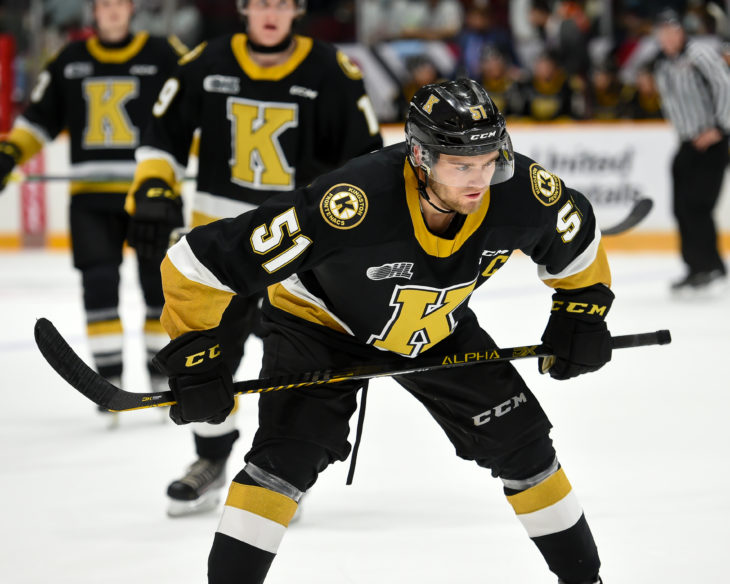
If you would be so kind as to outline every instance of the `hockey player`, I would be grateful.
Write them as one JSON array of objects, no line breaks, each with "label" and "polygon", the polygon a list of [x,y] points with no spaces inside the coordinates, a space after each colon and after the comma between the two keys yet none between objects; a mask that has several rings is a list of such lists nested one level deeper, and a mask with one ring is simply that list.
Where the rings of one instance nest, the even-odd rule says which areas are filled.
[{"label": "hockey player", "polygon": [[[30,97],[30,103],[5,140],[0,143],[0,181],[4,184],[15,165],[25,162],[64,129],[69,132],[71,172],[70,230],[74,265],[81,273],[89,345],[98,373],[113,382],[119,381],[122,374],[122,325],[118,308],[120,275],[119,270],[129,219],[124,210],[124,201],[134,170],[134,152],[161,86],[185,50],[179,40],[155,38],[144,32],[130,34],[130,24],[134,11],[134,2],[130,0],[96,0],[91,3],[97,35],[87,40],[69,43],[43,70]],[[163,302],[159,266],[164,253],[153,257],[138,257],[138,274],[146,306],[144,336],[149,360],[168,340],[159,323]],[[154,367],[149,366],[153,390],[166,386],[166,380]]]},{"label": "hockey player", "polygon": [[[192,202],[192,226],[248,211],[278,192],[291,191],[349,159],[382,146],[378,124],[365,91],[360,70],[331,45],[291,33],[294,21],[305,11],[304,0],[239,0],[238,7],[247,24],[247,33],[220,37],[193,49],[163,87],[154,110],[154,119],[137,153],[138,165],[127,208],[133,215],[131,240],[140,253],[164,253],[171,229],[176,227],[182,203],[172,187],[185,168],[195,129],[200,131],[197,189]],[[196,424],[193,429],[197,460],[168,487],[168,514],[176,516],[214,509],[225,482],[225,465],[238,434],[233,417],[216,419],[221,424]],[[233,374],[240,364],[245,341],[259,318],[258,299],[240,297],[229,305],[221,328],[228,367]],[[169,193],[173,197],[157,197],[158,192]]]},{"label": "hockey player", "polygon": [[[223,417],[233,406],[231,378],[218,334],[219,323],[233,300],[267,290],[263,307],[264,345],[262,377],[402,359],[403,365],[416,367],[425,356],[491,350],[497,346],[468,307],[469,296],[505,264],[518,248],[535,261],[541,280],[555,290],[543,341],[556,357],[538,363],[555,379],[565,379],[598,369],[611,359],[610,336],[604,319],[613,301],[609,267],[589,200],[531,159],[514,152],[504,120],[483,88],[469,79],[427,85],[414,95],[406,122],[406,142],[357,158],[291,193],[272,198],[253,211],[193,230],[169,250],[161,266],[166,300],[161,322],[173,339],[157,356],[158,365],[168,374],[177,404],[171,408],[174,420],[184,423]],[[494,363],[398,376],[395,380],[427,408],[463,458],[473,460],[503,481],[505,495],[552,572],[565,584],[600,583],[598,552],[581,507],[548,437],[551,425],[538,402],[511,363]],[[319,388],[263,393],[259,401],[259,427],[243,468],[233,479],[209,558],[209,583],[256,584],[263,581],[299,500],[328,465],[349,455],[348,426],[360,380]]]}]

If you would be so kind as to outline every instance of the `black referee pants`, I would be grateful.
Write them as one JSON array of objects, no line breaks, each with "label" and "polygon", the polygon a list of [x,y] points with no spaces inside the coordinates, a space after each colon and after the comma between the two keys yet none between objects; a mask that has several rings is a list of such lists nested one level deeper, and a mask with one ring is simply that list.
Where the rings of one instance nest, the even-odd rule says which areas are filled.
[{"label": "black referee pants", "polygon": [[726,274],[725,267],[720,255],[717,232],[713,216],[713,211],[719,197],[726,167],[728,163],[728,137],[702,152],[695,149],[691,142],[683,142],[674,158],[672,166],[673,188],[673,210],[678,223],[682,257],[691,274],[719,269]]}]

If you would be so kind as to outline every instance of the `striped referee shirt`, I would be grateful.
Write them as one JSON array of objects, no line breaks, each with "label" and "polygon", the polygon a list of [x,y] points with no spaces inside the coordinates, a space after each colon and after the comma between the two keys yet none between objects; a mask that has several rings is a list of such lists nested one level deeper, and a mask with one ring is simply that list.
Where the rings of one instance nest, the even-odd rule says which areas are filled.
[{"label": "striped referee shirt", "polygon": [[705,130],[715,127],[730,135],[730,69],[716,50],[706,44],[694,42],[691,38],[682,52],[673,59],[662,55],[655,64],[654,71],[657,86],[661,96],[662,109],[677,131],[682,141],[689,141]]}]

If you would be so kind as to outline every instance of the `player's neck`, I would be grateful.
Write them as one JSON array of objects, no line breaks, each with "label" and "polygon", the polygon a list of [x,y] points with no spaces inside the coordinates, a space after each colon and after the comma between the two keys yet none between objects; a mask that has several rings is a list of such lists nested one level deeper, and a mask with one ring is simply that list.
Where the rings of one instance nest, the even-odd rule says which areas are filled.
[{"label": "player's neck", "polygon": [[260,45],[249,41],[246,48],[251,59],[258,65],[262,67],[272,67],[286,62],[294,51],[297,45],[297,40],[293,37],[288,37],[281,45],[281,50],[274,52],[261,52]]},{"label": "player's neck", "polygon": [[[423,200],[419,200],[420,207],[422,216],[429,230],[435,234],[442,234],[448,229],[456,213],[447,213],[439,212],[428,204],[424,204]],[[433,198],[434,194],[429,191],[429,196]]]},{"label": "player's neck", "polygon": [[97,37],[102,44],[108,46],[119,46],[127,43],[132,36],[128,27],[124,29],[112,30],[97,30]]}]

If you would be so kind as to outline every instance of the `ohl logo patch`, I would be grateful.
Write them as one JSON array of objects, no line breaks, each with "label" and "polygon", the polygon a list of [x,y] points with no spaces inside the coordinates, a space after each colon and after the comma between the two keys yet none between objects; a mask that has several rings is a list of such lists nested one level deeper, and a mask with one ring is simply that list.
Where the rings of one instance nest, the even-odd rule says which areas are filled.
[{"label": "ohl logo patch", "polygon": [[562,188],[561,183],[558,177],[544,169],[540,165],[533,163],[529,169],[533,193],[540,203],[546,206],[551,206],[559,200],[562,193]]},{"label": "ohl logo patch", "polygon": [[368,206],[368,202],[364,192],[359,188],[351,184],[341,183],[330,188],[325,194],[320,203],[320,210],[323,217],[329,224],[338,229],[352,229],[362,221],[366,214]]}]

